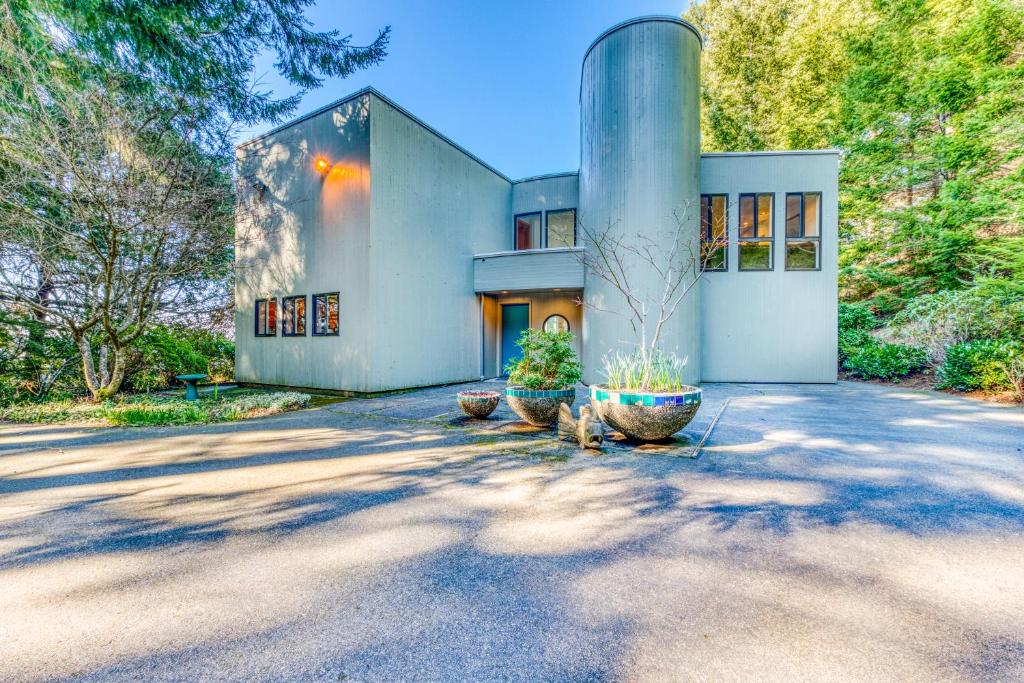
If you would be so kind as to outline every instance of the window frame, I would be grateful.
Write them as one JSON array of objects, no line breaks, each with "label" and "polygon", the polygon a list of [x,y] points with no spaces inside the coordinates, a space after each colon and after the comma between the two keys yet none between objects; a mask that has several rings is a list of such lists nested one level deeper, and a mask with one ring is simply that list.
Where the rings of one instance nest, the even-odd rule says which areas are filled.
[{"label": "window frame", "polygon": [[[278,321],[277,310],[277,301],[276,297],[255,298],[254,305],[254,336],[258,338],[277,337],[277,325]],[[269,317],[269,311],[272,303],[274,310],[274,323],[272,326],[267,323],[266,327],[269,331],[263,333],[259,333],[259,326],[260,320],[259,307],[261,303],[268,303],[268,319]],[[270,323],[269,319],[265,322]]]},{"label": "window frame", "polygon": [[546,242],[546,226],[544,220],[544,212],[539,210],[538,211],[524,212],[513,215],[513,244],[512,251],[525,251],[543,248],[539,246],[530,247],[529,249],[519,249],[517,237],[518,236],[517,225],[518,219],[523,217],[534,216],[540,217],[540,239]]},{"label": "window frame", "polygon": [[[548,250],[549,246],[549,216],[553,213],[557,214],[562,213],[572,212],[573,216],[573,244],[570,248],[576,248],[578,238],[577,229],[577,209],[574,207],[567,207],[565,208],[544,211],[543,228],[543,248]],[[565,247],[555,247],[558,248],[567,248]]]},{"label": "window frame", "polygon": [[[290,338],[295,337],[303,337],[307,336],[307,324],[308,312],[306,302],[307,295],[294,295],[281,298],[281,336]],[[295,332],[287,333],[284,326],[285,304],[286,301],[296,301],[300,299],[303,299],[303,311],[302,332]],[[298,308],[294,307],[295,313],[293,328],[297,327],[297,323],[299,319],[297,314]]]},{"label": "window frame", "polygon": [[[800,236],[790,237],[788,233],[788,207],[787,211],[784,229],[785,233],[785,270],[793,272],[816,272],[821,270],[822,252],[822,230],[823,222],[822,213],[823,192],[819,191],[785,192],[787,204],[790,196],[800,196]],[[789,254],[788,245],[792,242],[816,242],[816,266],[812,268],[789,268]],[[817,222],[817,237],[806,237],[806,222],[805,201],[806,195],[817,195],[818,199]]]},{"label": "window frame", "polygon": [[554,313],[547,316],[544,320],[541,326],[541,330],[544,331],[546,327],[548,321],[554,318],[561,318],[565,323],[567,332],[571,332],[571,325],[567,317],[559,313]]},{"label": "window frame", "polygon": [[[340,336],[340,292],[324,292],[311,295],[312,326],[310,332],[310,336],[315,337],[323,337]],[[326,298],[332,296],[336,297],[338,301],[338,320],[337,329],[333,332],[328,331],[318,333],[316,330],[316,302],[318,298],[322,297]]]},{"label": "window frame", "polygon": [[[775,218],[777,207],[776,192],[743,192],[738,194],[737,211],[738,220],[737,225],[737,266],[739,272],[771,272],[775,270]],[[769,263],[767,268],[743,268],[741,245],[745,242],[758,243],[767,242],[769,246]],[[754,197],[754,237],[743,237],[740,222],[742,218],[742,202],[744,197]],[[771,229],[771,233],[768,237],[758,236],[760,225],[758,221],[760,197],[765,195],[771,196],[771,212],[769,218],[769,225]]]},{"label": "window frame", "polygon": [[[712,208],[713,204],[712,199],[718,197],[723,197],[725,200],[724,210],[725,208],[725,243],[722,247],[724,255],[722,267],[718,268],[705,268],[702,272],[728,272],[729,266],[729,193],[705,193],[700,195],[701,202],[707,197],[707,216],[701,215],[700,220],[701,229],[700,234],[702,247],[713,230],[712,221]],[[707,234],[703,228],[706,217],[708,229]]]}]

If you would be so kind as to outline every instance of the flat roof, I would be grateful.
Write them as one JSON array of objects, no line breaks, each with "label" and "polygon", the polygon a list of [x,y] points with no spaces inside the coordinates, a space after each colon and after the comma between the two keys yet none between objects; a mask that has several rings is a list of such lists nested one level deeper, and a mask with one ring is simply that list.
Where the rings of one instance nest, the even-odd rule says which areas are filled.
[{"label": "flat roof", "polygon": [[710,157],[734,157],[757,156],[805,155],[840,155],[842,150],[831,148],[827,149],[813,150],[776,150],[754,151],[720,152],[711,152],[701,153],[701,158]]}]

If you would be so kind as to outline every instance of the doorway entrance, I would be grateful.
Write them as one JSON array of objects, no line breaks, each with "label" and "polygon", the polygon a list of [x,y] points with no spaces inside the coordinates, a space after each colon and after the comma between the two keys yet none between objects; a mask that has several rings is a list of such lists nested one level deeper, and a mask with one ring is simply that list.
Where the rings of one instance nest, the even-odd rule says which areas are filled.
[{"label": "doorway entrance", "polygon": [[529,304],[501,304],[501,360],[500,371],[502,375],[506,374],[505,369],[507,365],[520,359],[522,354],[520,349],[516,344],[522,332],[529,327]]}]

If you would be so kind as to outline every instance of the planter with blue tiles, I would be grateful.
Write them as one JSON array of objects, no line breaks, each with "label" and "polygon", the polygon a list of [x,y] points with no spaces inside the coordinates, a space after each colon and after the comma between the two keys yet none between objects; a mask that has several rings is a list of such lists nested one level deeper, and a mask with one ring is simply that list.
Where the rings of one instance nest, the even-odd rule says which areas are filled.
[{"label": "planter with blue tiles", "polygon": [[611,389],[598,385],[591,385],[590,390],[591,402],[601,420],[630,439],[643,442],[658,441],[666,439],[686,426],[693,418],[701,404],[701,392],[699,388],[688,386],[677,392],[646,392],[623,389]]},{"label": "planter with blue tiles", "polygon": [[535,390],[514,386],[506,388],[506,401],[511,409],[521,418],[529,424],[540,427],[550,427],[557,419],[560,404],[572,405],[575,399],[575,389],[571,387],[565,389]]}]

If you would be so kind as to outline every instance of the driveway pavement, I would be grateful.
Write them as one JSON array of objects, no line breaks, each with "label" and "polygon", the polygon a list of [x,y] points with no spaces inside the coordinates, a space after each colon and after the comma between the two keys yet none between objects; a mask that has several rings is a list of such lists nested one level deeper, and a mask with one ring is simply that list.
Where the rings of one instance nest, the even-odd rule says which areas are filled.
[{"label": "driveway pavement", "polygon": [[[1024,411],[926,392],[842,383],[834,386],[708,385],[697,426],[670,448],[652,451],[615,447],[598,456],[496,422],[470,428],[450,412],[453,389],[436,389],[371,401],[352,401],[250,422],[196,428],[108,429],[0,425],[0,680],[632,681],[1023,680],[1024,667]],[[719,410],[722,416],[700,451],[694,448]]]}]

